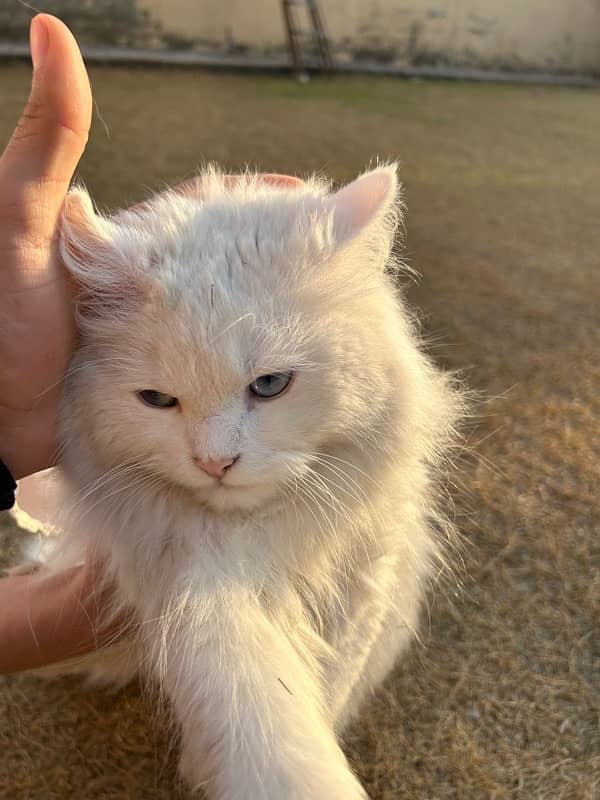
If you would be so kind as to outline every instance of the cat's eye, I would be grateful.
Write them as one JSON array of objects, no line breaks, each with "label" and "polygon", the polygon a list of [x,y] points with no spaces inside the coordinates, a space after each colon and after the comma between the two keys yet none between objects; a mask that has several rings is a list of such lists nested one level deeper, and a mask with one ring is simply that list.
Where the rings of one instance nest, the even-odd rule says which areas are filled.
[{"label": "cat's eye", "polygon": [[261,376],[254,381],[249,386],[250,392],[257,397],[263,399],[270,399],[282,394],[291,382],[293,376],[293,372],[279,372]]},{"label": "cat's eye", "polygon": [[147,405],[158,408],[170,408],[176,406],[178,402],[176,398],[167,394],[154,390],[141,390],[137,392],[137,396]]}]

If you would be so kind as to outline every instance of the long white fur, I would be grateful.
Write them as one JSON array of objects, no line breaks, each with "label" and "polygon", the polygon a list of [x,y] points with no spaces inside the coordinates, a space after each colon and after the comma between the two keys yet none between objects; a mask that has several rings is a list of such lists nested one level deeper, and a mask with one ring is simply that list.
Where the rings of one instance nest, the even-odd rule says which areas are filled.
[{"label": "long white fur", "polygon": [[[336,740],[367,694],[381,683],[416,630],[424,593],[442,555],[431,523],[436,515],[436,474],[452,437],[462,401],[449,378],[437,370],[423,352],[388,270],[400,204],[395,165],[369,172],[334,195],[319,181],[276,187],[248,174],[235,180],[210,169],[182,190],[169,191],[110,219],[97,216],[84,189],[70,193],[64,214],[61,246],[64,262],[81,289],[79,306],[81,341],[67,380],[62,413],[65,479],[72,500],[54,565],[87,557],[102,559],[117,587],[115,610],[131,605],[139,623],[128,666],[106,667],[111,679],[128,678],[138,668],[166,692],[182,734],[182,772],[191,785],[218,800],[348,800],[366,797]],[[257,376],[289,369],[296,374],[288,391],[275,400],[250,402],[247,387]],[[194,464],[192,457],[221,458],[242,454],[220,487]],[[144,406],[134,392],[154,388],[179,398],[179,408],[161,410]]]}]

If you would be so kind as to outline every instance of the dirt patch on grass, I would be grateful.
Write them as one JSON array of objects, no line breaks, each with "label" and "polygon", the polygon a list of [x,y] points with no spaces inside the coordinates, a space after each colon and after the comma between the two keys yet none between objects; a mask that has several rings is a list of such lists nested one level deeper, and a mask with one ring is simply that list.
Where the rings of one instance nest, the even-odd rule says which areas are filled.
[{"label": "dirt patch on grass", "polygon": [[[600,93],[589,91],[351,79],[297,84],[281,79],[170,72],[96,70],[92,75],[100,114],[80,173],[101,205],[111,207],[139,199],[149,189],[189,176],[201,160],[215,160],[233,170],[246,165],[301,174],[319,170],[339,180],[353,176],[375,157],[401,159],[408,203],[406,257],[424,275],[420,284],[407,286],[408,299],[420,308],[434,355],[446,367],[463,369],[470,384],[487,397],[468,437],[478,453],[460,466],[454,497],[465,544],[466,578],[461,592],[438,594],[431,604],[425,647],[416,646],[348,735],[348,751],[374,800],[467,798],[592,800],[600,795],[599,576],[600,486]],[[175,798],[173,754],[164,731],[155,723],[134,687],[118,695],[85,692],[66,680],[51,685],[14,677],[0,680],[0,797],[12,800],[71,798]],[[0,71],[3,102],[0,130],[7,136],[27,92],[27,70],[13,66]]]}]

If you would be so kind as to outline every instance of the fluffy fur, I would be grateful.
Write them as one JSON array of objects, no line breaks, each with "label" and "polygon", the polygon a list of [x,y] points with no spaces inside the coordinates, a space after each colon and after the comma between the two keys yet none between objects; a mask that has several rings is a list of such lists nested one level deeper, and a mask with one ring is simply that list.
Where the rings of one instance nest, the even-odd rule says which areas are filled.
[{"label": "fluffy fur", "polygon": [[[81,341],[67,379],[62,412],[63,472],[71,500],[55,565],[84,558],[101,558],[117,587],[116,607],[133,606],[139,624],[126,659],[122,648],[104,674],[123,680],[139,669],[166,693],[182,734],[182,772],[190,784],[218,800],[353,800],[366,796],[349,767],[336,739],[367,694],[380,684],[415,631],[427,584],[440,562],[440,548],[433,531],[437,514],[435,474],[450,442],[461,402],[452,384],[421,352],[415,330],[387,271],[400,207],[394,166],[376,169],[333,195],[321,182],[276,185],[253,176],[227,177],[213,171],[110,219],[97,215],[82,188],[68,195],[60,243],[64,262],[80,288],[79,313]],[[295,373],[288,391],[270,401],[253,399],[246,388],[260,375],[288,371]],[[135,393],[150,388],[178,398],[177,408],[146,407]],[[193,461],[238,457],[221,482],[209,476]]]}]

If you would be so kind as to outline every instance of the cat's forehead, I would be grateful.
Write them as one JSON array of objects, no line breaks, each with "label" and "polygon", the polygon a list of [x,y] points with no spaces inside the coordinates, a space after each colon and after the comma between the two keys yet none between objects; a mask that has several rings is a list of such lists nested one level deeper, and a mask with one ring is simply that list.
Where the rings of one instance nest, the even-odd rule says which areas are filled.
[{"label": "cat's forehead", "polygon": [[304,301],[302,289],[308,261],[316,261],[323,240],[315,242],[313,232],[316,225],[313,212],[296,204],[263,203],[189,205],[170,217],[162,215],[162,224],[148,240],[150,249],[149,269],[161,288],[158,294],[151,293],[146,316],[154,317],[159,324],[151,335],[153,349],[162,354],[161,361],[180,360],[181,354],[192,355],[206,363],[214,358],[231,366],[234,372],[260,371],[270,367],[280,369],[297,360],[305,342],[308,316],[312,316]]},{"label": "cat's forehead", "polygon": [[190,280],[195,277],[202,278],[202,273],[219,281],[236,278],[243,280],[254,272],[254,281],[262,276],[266,278],[275,270],[293,269],[298,263],[320,260],[326,253],[328,242],[327,232],[329,220],[324,208],[322,198],[316,195],[285,196],[242,201],[220,200],[202,204],[179,200],[164,203],[159,212],[154,215],[154,230],[150,242],[153,259]]},{"label": "cat's forehead", "polygon": [[325,252],[324,224],[320,221],[318,203],[309,201],[264,201],[237,203],[164,203],[159,213],[154,212],[150,220],[154,226],[147,228],[148,268],[159,291],[150,293],[141,321],[146,337],[145,350],[167,378],[167,384],[185,381],[190,390],[201,383],[226,393],[252,376],[294,368],[313,359],[315,316],[321,316],[315,307],[306,303],[304,291],[310,264],[317,264]]}]

